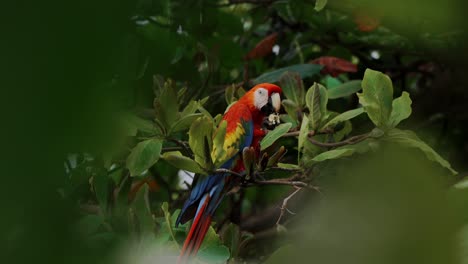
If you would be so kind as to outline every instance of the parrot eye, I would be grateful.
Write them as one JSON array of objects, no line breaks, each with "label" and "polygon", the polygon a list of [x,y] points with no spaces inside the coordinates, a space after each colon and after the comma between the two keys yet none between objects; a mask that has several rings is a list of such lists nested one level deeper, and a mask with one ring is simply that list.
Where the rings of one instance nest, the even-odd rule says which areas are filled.
[{"label": "parrot eye", "polygon": [[266,89],[264,88],[260,88],[255,92],[254,99],[256,108],[260,110],[263,107],[268,103],[268,93]]}]

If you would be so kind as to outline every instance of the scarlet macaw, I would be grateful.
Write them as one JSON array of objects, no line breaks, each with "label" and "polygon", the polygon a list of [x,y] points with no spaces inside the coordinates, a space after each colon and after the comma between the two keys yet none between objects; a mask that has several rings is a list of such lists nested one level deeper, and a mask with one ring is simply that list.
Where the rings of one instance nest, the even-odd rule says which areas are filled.
[{"label": "scarlet macaw", "polygon": [[[260,153],[260,141],[265,134],[262,125],[264,118],[274,112],[278,113],[280,109],[281,103],[280,95],[282,91],[280,87],[276,85],[267,83],[262,83],[255,86],[230,107],[224,115],[222,120],[226,120],[227,124],[225,139],[223,148],[227,152],[230,159],[223,164],[221,168],[228,169],[241,174],[245,170],[242,157],[242,152],[245,147],[253,147],[257,155]],[[197,184],[192,190],[189,197],[186,201],[176,221],[175,226],[186,222],[193,218],[193,222],[182,249],[178,261],[180,263],[186,262],[190,257],[194,257],[200,247],[208,229],[215,211],[226,193],[233,186],[233,176],[227,173],[219,173],[209,176]]]}]

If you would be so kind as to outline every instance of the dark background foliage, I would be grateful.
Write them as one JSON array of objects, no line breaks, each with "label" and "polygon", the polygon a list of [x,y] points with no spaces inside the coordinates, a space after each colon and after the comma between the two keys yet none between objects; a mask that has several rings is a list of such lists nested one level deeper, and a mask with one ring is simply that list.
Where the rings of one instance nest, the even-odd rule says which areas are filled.
[{"label": "dark background foliage", "polygon": [[[272,262],[294,257],[317,258],[317,262],[388,263],[392,262],[459,263],[457,248],[466,248],[466,229],[459,228],[466,223],[466,186],[450,187],[466,175],[468,150],[466,101],[467,97],[465,9],[464,1],[317,1],[326,4],[322,10],[316,11],[316,1],[237,1],[159,1],[143,0],[139,1],[117,1],[41,2],[16,1],[4,4],[2,50],[2,175],[0,234],[0,259],[15,263],[47,262],[54,263],[115,262],[115,249],[137,232],[123,218],[105,218],[113,233],[93,232],[91,226],[101,219],[86,219],[82,204],[106,204],[110,198],[89,189],[96,186],[106,166],[104,155],[115,148],[124,149],[118,113],[129,110],[142,117],[153,116],[154,74],[173,79],[177,87],[188,87],[182,103],[210,96],[206,109],[215,116],[226,108],[224,97],[226,87],[232,84],[250,88],[254,79],[262,73],[300,63],[308,63],[324,56],[334,56],[357,64],[357,70],[331,78],[330,72],[303,79],[307,88],[317,81],[328,87],[335,81],[361,80],[367,67],[383,72],[392,79],[396,98],[407,90],[413,101],[413,114],[400,126],[415,131],[460,173],[451,177],[417,153],[392,149],[378,154],[316,166],[315,171],[322,172],[315,184],[329,192],[327,203],[317,204],[316,194],[297,196],[290,203],[291,210],[300,210],[306,202],[312,205],[288,223],[288,232],[275,228],[279,205],[291,187],[268,186],[248,189],[242,194],[255,204],[244,204],[243,229],[256,233],[253,242],[246,242],[240,256],[251,261],[263,260],[285,244],[290,246],[270,257]],[[176,169],[165,163],[151,168],[153,175],[164,175],[157,181],[162,191],[149,194],[156,217],[172,216],[162,211],[161,202],[172,200],[170,191],[176,184]],[[77,162],[85,162],[73,192],[68,192],[71,184],[63,164],[71,154],[76,154]],[[252,49],[261,41],[275,32],[279,53],[251,54]],[[338,112],[356,108],[360,101],[354,96],[330,102],[329,108]],[[352,122],[356,135],[373,127],[367,118],[358,118]],[[100,183],[110,194],[116,186],[108,182]],[[168,208],[171,214],[181,205],[179,198]],[[138,138],[124,140],[133,148]],[[286,147],[295,145],[287,139],[282,142]],[[137,194],[136,201],[145,200]],[[95,229],[108,230],[105,225]],[[394,212],[381,209],[390,207]]]}]

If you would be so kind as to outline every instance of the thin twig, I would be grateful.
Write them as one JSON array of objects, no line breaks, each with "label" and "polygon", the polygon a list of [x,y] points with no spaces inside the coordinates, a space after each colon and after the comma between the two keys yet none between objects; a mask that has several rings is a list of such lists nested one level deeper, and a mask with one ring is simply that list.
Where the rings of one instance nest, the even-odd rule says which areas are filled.
[{"label": "thin twig", "polygon": [[282,206],[280,208],[280,215],[277,220],[276,225],[279,225],[281,220],[283,216],[285,211],[287,210],[290,211],[287,208],[288,201],[302,189],[303,188],[297,187],[296,186],[296,190],[283,200]]},{"label": "thin twig", "polygon": [[244,178],[244,175],[238,173],[227,169],[221,168],[214,170],[214,173],[228,173],[235,176],[242,178]]},{"label": "thin twig", "polygon": [[180,146],[183,151],[184,149],[185,155],[193,159],[193,154],[189,147],[188,147],[186,142],[173,138],[169,138],[169,140],[175,143],[179,146]]},{"label": "thin twig", "polygon": [[270,179],[272,180],[258,181],[254,181],[250,183],[253,185],[288,185],[301,188],[303,187],[308,188],[309,186],[308,184],[300,181],[290,181],[279,179]]},{"label": "thin twig", "polygon": [[350,145],[358,143],[368,138],[369,137],[369,133],[367,133],[365,134],[359,135],[351,137],[345,140],[338,142],[330,143],[320,142],[315,140],[310,137],[308,138],[311,143],[318,146],[323,147],[327,147],[325,148],[332,147],[338,147],[346,145]]}]

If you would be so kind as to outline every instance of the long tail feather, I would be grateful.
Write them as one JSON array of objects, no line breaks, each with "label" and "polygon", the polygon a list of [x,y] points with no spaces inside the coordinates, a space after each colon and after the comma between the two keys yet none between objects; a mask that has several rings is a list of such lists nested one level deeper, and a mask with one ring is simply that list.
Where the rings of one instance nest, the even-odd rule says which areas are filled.
[{"label": "long tail feather", "polygon": [[210,194],[205,194],[202,200],[197,211],[193,222],[191,228],[182,248],[180,255],[178,259],[178,264],[187,263],[190,258],[195,256],[198,251],[207,232],[211,222],[211,215],[207,212],[211,199]]}]

